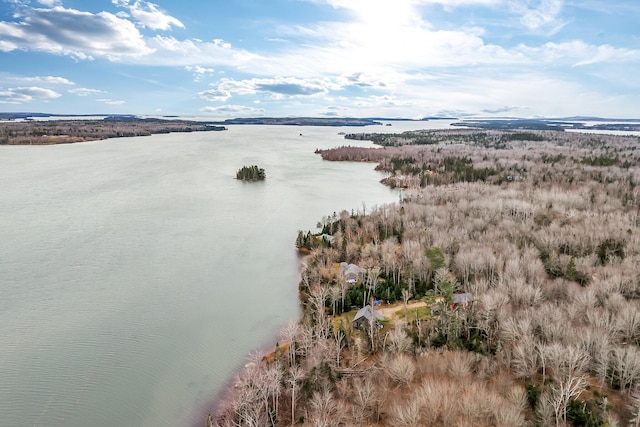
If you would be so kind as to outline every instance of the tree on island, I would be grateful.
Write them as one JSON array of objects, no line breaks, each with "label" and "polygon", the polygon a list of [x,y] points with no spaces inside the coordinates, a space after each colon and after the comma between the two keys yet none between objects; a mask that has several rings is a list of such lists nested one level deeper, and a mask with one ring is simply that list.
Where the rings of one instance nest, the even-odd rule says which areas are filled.
[{"label": "tree on island", "polygon": [[254,181],[263,180],[266,178],[265,170],[263,168],[259,168],[256,164],[251,166],[244,166],[236,172],[236,178],[240,180],[250,181]]}]

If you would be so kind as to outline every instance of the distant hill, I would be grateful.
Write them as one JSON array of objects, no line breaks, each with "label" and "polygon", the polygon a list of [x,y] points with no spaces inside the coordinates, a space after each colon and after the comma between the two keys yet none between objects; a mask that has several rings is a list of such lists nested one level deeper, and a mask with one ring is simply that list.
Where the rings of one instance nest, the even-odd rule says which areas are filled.
[{"label": "distant hill", "polygon": [[594,117],[584,116],[574,116],[572,117],[567,117],[555,119],[548,119],[548,120],[571,121],[583,121],[587,122],[591,121],[606,122],[627,122],[640,123],[640,119],[631,119],[609,118]]},{"label": "distant hill", "polygon": [[[559,118],[520,118],[514,117],[462,119],[451,117],[424,117],[417,120],[406,118],[370,117],[366,118],[342,117],[244,117],[215,121],[200,122],[212,125],[232,125],[240,124],[308,126],[361,126],[382,125],[382,121],[419,121],[442,120],[459,120],[451,126],[503,130],[589,130],[640,131],[640,119],[605,118],[586,116],[571,116]],[[48,118],[54,120],[60,116],[66,119],[103,117],[105,121],[128,122],[165,122],[176,121],[180,116],[162,116],[162,118],[142,118],[136,115],[130,114],[58,114],[35,112],[0,112],[0,121],[14,121]]]}]

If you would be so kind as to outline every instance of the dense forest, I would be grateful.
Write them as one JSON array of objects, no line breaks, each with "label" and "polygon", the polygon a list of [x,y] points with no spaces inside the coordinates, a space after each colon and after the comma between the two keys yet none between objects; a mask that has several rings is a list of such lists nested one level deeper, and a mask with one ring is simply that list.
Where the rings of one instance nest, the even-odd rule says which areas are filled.
[{"label": "dense forest", "polygon": [[308,254],[301,270],[300,295],[304,318],[285,327],[272,354],[252,358],[218,413],[207,424],[225,426],[355,426],[640,426],[640,203],[638,138],[560,132],[424,131],[423,136],[436,142],[414,144],[405,140],[378,149],[340,148],[320,153],[334,160],[354,160],[354,151],[361,150],[363,158],[375,151],[380,168],[390,174],[384,183],[407,188],[400,203],[323,216],[315,232],[300,232],[295,243]]}]

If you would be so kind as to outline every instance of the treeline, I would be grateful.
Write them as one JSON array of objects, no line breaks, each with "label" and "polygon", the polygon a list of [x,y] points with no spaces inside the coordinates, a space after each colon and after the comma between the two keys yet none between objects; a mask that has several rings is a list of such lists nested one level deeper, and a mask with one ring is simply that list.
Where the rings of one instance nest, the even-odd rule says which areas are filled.
[{"label": "treeline", "polygon": [[[459,182],[470,182],[483,181],[498,184],[506,180],[513,179],[513,176],[499,165],[494,168],[490,167],[474,167],[471,159],[467,157],[452,157],[440,158],[435,164],[431,162],[422,162],[421,167],[414,157],[392,157],[388,159],[383,159],[375,169],[387,172],[391,175],[381,181],[391,187],[414,188],[418,187],[423,188],[429,185],[440,185]],[[521,175],[516,175],[519,179]]]},{"label": "treeline", "polygon": [[398,134],[370,133],[351,133],[345,135],[345,139],[360,140],[369,140],[378,145],[385,146],[419,145],[425,145],[436,144],[442,141],[441,135],[436,132],[409,131]]},{"label": "treeline", "polygon": [[[482,180],[433,185],[405,196],[401,204],[379,206],[367,212],[343,212],[322,218],[318,234],[300,233],[297,244],[314,241],[301,274],[300,290],[304,319],[285,328],[274,353],[267,361],[255,360],[238,380],[237,388],[216,419],[219,425],[408,426],[472,425],[477,426],[597,426],[638,425],[640,421],[640,190],[640,171],[613,166],[594,166],[583,162],[591,136],[563,134],[558,139],[541,141],[515,140],[510,149],[496,150],[471,144],[449,148],[459,155],[445,167],[462,170],[470,165],[507,170],[520,170],[526,179],[487,183]],[[374,299],[400,303],[398,315],[373,328],[358,328],[351,322],[355,311]],[[634,163],[637,138],[602,137],[592,148],[592,156],[611,155]],[[362,271],[355,285],[347,284],[341,274],[340,262],[356,264]],[[475,301],[465,309],[452,303],[457,293],[470,293]],[[423,308],[408,309],[417,300]]]},{"label": "treeline", "polygon": [[332,161],[351,161],[374,162],[379,162],[388,157],[389,153],[384,150],[372,148],[348,146],[342,146],[342,147],[324,150],[318,149],[314,153],[320,154],[323,160]]},{"label": "treeline", "polygon": [[109,118],[104,120],[61,120],[8,122],[0,123],[0,144],[11,145],[44,145],[79,142],[111,138],[143,136],[162,133],[222,130],[226,128],[219,126],[212,126],[206,123],[177,120],[144,119],[132,118]]}]

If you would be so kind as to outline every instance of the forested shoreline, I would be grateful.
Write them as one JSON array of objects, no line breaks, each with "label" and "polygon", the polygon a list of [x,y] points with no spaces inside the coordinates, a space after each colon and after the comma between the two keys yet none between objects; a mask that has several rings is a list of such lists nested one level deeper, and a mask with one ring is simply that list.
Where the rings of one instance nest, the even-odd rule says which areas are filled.
[{"label": "forested shoreline", "polygon": [[147,136],[154,134],[177,132],[219,131],[227,129],[222,126],[216,126],[209,123],[182,120],[154,119],[146,119],[134,117],[122,117],[116,116],[98,120],[83,119],[79,120],[52,120],[36,121],[38,120],[0,122],[0,145],[50,145],[83,142],[124,137]]},{"label": "forested shoreline", "polygon": [[[223,426],[349,425],[396,426],[640,425],[640,237],[639,138],[558,132],[425,131],[399,137],[367,135],[362,138],[385,141],[378,149],[345,147],[319,152],[327,160],[376,161],[389,175],[384,184],[408,189],[400,203],[326,215],[315,232],[300,232],[295,245],[309,254],[301,271],[300,295],[304,318],[285,327],[272,355],[254,358],[238,379],[228,400],[208,423]],[[364,323],[353,317],[367,304],[373,307]]]}]

